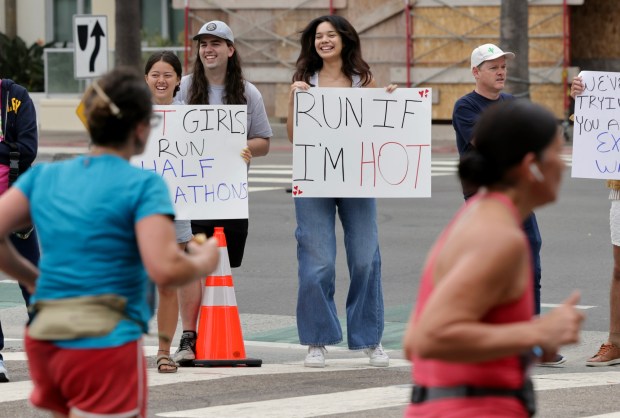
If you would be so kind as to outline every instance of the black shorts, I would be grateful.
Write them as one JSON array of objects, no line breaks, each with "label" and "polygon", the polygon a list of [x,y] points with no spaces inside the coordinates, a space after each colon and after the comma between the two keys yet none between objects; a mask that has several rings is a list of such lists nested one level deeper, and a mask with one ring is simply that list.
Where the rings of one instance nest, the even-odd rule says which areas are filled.
[{"label": "black shorts", "polygon": [[194,234],[203,233],[210,237],[214,235],[214,227],[223,227],[226,239],[228,254],[231,268],[239,267],[242,262],[249,224],[248,219],[226,219],[224,220],[203,220],[191,221],[192,233]]}]

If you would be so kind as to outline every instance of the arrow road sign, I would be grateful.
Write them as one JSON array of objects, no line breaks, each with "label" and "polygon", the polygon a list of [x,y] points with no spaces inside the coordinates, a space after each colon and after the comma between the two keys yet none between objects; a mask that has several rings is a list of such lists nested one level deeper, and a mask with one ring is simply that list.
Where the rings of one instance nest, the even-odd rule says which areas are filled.
[{"label": "arrow road sign", "polygon": [[74,70],[76,79],[93,78],[101,76],[108,71],[107,16],[79,15],[73,15],[74,39]]}]

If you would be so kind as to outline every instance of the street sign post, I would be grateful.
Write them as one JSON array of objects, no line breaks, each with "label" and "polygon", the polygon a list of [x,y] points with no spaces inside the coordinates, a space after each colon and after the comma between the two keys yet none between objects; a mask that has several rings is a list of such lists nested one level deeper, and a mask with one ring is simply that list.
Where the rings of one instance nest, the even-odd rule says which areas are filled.
[{"label": "street sign post", "polygon": [[102,75],[108,71],[107,16],[89,15],[73,15],[74,41],[74,77],[77,79],[86,79],[98,77]]}]

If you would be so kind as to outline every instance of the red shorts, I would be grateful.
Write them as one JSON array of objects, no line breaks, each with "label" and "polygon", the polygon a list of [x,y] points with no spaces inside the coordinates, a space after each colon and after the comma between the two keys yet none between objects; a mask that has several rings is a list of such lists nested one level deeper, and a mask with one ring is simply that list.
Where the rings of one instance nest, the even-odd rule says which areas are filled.
[{"label": "red shorts", "polygon": [[101,417],[110,416],[117,418],[140,416],[146,418],[147,393],[146,364],[141,341],[135,341],[118,347],[98,349],[70,349],[60,348],[49,342],[31,339],[26,333],[25,344],[30,373],[34,386],[30,399],[34,406],[68,415],[70,411],[82,415],[93,414]]}]

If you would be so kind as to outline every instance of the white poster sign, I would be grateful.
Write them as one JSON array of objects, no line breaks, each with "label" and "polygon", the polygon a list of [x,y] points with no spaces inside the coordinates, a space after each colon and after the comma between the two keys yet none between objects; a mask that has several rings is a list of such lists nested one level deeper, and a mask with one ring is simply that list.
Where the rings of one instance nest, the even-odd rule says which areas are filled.
[{"label": "white poster sign", "polygon": [[293,196],[297,198],[310,197],[431,197],[431,89],[398,89],[391,94],[380,88],[311,88],[306,91],[295,91],[293,120],[294,134],[293,167]]},{"label": "white poster sign", "polygon": [[620,73],[614,72],[602,72],[584,71],[580,73],[585,85],[583,93],[575,98],[575,109],[574,116],[573,139],[572,177],[584,178],[613,179],[620,180]]},{"label": "white poster sign", "polygon": [[181,220],[220,219],[248,218],[248,198],[247,165],[240,155],[247,142],[247,106],[243,105],[216,106],[212,105],[174,105],[172,106],[154,106],[154,114],[160,116],[152,128],[145,152],[131,159],[132,164],[161,175],[168,184],[170,195],[175,207],[176,218]]}]

